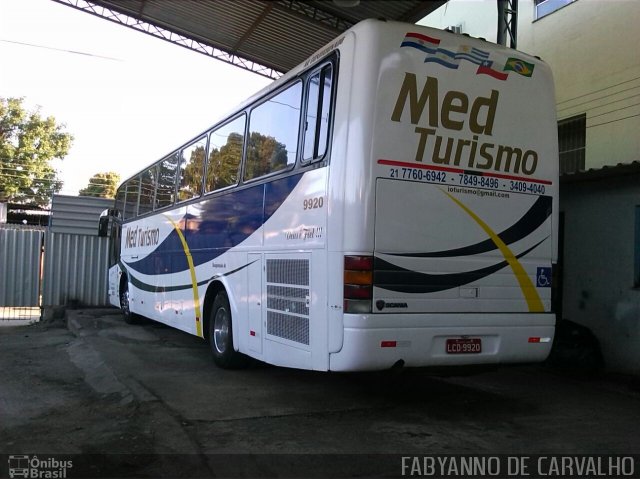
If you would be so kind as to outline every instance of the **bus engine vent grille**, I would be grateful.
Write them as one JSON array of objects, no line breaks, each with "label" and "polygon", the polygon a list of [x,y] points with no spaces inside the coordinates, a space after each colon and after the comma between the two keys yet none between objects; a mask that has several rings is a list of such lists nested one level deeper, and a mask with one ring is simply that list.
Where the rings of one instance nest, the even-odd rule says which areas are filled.
[{"label": "bus engine vent grille", "polygon": [[271,335],[299,343],[309,345],[309,319],[288,314],[284,314],[271,311],[267,311],[267,333]]},{"label": "bus engine vent grille", "polygon": [[267,285],[267,308],[273,310],[289,313],[293,313],[303,315],[308,317],[309,313],[308,296],[308,289],[304,288],[297,288],[281,286]]},{"label": "bus engine vent grille", "polygon": [[292,285],[309,286],[309,260],[301,259],[267,259],[267,283],[275,283]]},{"label": "bus engine vent grille", "polygon": [[267,291],[267,334],[309,346],[309,303],[310,299],[309,286],[309,259],[266,259],[267,281],[266,287]]}]

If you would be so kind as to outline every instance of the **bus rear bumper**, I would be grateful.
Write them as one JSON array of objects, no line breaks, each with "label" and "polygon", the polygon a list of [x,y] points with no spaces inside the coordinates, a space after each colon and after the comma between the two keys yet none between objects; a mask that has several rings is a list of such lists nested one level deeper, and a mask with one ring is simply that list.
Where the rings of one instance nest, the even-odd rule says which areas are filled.
[{"label": "bus rear bumper", "polygon": [[[544,361],[550,352],[555,330],[555,314],[450,314],[378,315],[344,315],[344,345],[339,352],[330,354],[329,369],[333,371],[360,371],[389,369],[400,361],[407,367],[489,365],[519,363],[534,363]],[[447,352],[447,341],[451,339],[480,339],[480,352]]]}]

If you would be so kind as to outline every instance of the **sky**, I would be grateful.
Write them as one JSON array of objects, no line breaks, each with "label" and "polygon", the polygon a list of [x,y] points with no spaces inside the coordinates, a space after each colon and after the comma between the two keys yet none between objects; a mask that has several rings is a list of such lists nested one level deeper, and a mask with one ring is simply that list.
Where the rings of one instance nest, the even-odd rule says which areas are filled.
[{"label": "sky", "polygon": [[24,105],[30,110],[40,106],[42,116],[52,116],[74,136],[73,146],[65,159],[54,164],[65,184],[59,194],[75,195],[88,184],[90,177],[98,172],[115,171],[124,179],[152,163],[209,127],[234,107],[273,80],[269,79],[162,40],[49,0],[0,0],[0,97],[24,97]]}]

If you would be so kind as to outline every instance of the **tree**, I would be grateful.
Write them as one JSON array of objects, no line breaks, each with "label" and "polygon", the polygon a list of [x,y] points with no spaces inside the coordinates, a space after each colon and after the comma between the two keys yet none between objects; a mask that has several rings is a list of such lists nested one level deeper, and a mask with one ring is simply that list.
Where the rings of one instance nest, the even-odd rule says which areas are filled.
[{"label": "tree", "polygon": [[187,164],[182,173],[182,177],[179,182],[178,199],[180,201],[190,199],[200,194],[202,183],[204,169],[205,153],[206,144],[196,146],[190,152],[190,158],[184,158],[182,165],[186,160]]},{"label": "tree", "polygon": [[227,143],[218,149],[214,146],[210,146],[209,160],[207,174],[207,187],[206,191],[211,191],[235,184],[237,181],[239,167],[241,160],[244,137],[241,133],[231,132],[227,138]]},{"label": "tree", "polygon": [[65,125],[56,123],[55,117],[42,118],[39,109],[27,112],[23,106],[23,98],[0,98],[0,202],[10,202],[24,204],[36,204],[42,206],[49,204],[52,193],[58,192],[63,185],[51,163],[52,159],[62,159],[67,155],[73,139],[72,135],[64,131]]},{"label": "tree", "polygon": [[251,132],[247,148],[247,159],[245,177],[249,179],[258,177],[285,168],[287,164],[288,154],[285,144],[278,142],[275,137],[263,135],[257,132]]},{"label": "tree", "polygon": [[119,183],[120,183],[120,175],[115,172],[103,172],[94,174],[90,179],[87,187],[79,191],[79,196],[86,196],[106,198],[115,198],[116,191]]}]

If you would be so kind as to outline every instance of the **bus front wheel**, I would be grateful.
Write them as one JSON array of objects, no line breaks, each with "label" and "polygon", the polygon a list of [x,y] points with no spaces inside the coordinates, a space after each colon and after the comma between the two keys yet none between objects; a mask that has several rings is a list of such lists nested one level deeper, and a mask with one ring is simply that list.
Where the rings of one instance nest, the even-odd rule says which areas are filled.
[{"label": "bus front wheel", "polygon": [[120,304],[125,323],[130,324],[136,324],[136,319],[134,315],[130,310],[130,301],[128,287],[128,283],[125,281],[120,289]]},{"label": "bus front wheel", "polygon": [[248,357],[234,350],[232,327],[232,317],[228,297],[225,291],[220,291],[216,296],[211,309],[209,324],[209,340],[214,363],[219,367],[226,369],[238,369],[246,366]]}]

